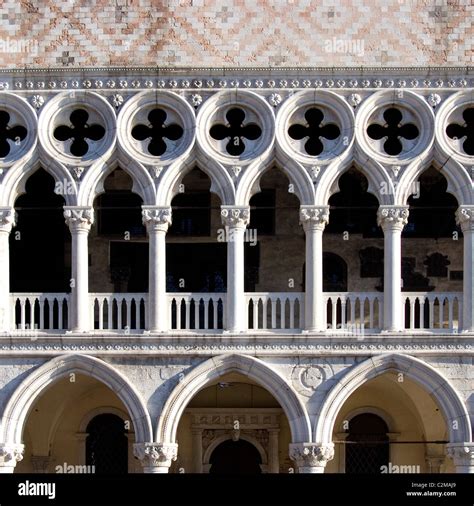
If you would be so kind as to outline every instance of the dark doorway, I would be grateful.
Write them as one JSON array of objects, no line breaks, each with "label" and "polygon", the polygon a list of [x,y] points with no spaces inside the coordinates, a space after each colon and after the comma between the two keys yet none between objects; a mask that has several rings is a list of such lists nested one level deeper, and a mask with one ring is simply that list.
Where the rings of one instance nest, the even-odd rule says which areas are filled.
[{"label": "dark doorway", "polygon": [[148,274],[149,252],[149,246],[148,242],[128,242],[110,241],[110,270],[111,280],[114,284],[114,291],[118,293],[131,292],[139,293],[148,291]]},{"label": "dark doorway", "polygon": [[[347,264],[343,258],[336,254],[328,252],[323,252],[323,292],[344,292],[348,291],[347,268]],[[305,289],[305,277],[306,263],[304,263],[302,275],[303,283],[303,292]]]},{"label": "dark doorway", "polygon": [[382,418],[373,414],[366,413],[356,416],[350,421],[349,428],[349,433],[346,443],[345,473],[349,474],[381,474],[381,466],[387,466],[389,459],[389,448],[388,427]]},{"label": "dark doorway", "polygon": [[86,430],[88,434],[86,441],[86,465],[95,467],[95,474],[128,474],[128,441],[124,425],[124,421],[118,416],[111,414],[102,414],[93,418],[89,423]]},{"label": "dark doorway", "polygon": [[257,449],[250,443],[244,440],[232,441],[234,440],[227,440],[220,444],[213,452],[210,459],[211,468],[209,472],[215,474],[261,474],[261,457]]},{"label": "dark doorway", "polygon": [[18,198],[15,203],[15,208],[17,212],[17,224],[10,235],[10,280],[12,292],[69,292],[70,269],[65,257],[70,252],[70,234],[65,223],[63,212],[64,198],[55,192],[61,189],[55,185],[54,178],[41,168],[29,178],[26,184],[26,193]]}]

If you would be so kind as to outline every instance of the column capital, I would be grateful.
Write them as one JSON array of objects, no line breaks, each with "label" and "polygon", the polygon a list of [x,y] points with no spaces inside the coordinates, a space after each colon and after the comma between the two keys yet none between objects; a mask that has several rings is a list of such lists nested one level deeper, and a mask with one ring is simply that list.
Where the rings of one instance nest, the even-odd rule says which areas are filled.
[{"label": "column capital", "polygon": [[291,460],[295,461],[300,472],[309,473],[322,473],[328,462],[334,458],[334,443],[328,443],[324,444],[318,443],[291,443],[289,454]]},{"label": "column capital", "polygon": [[401,231],[408,222],[409,210],[409,206],[386,205],[382,205],[378,207],[377,216],[377,221],[378,225],[384,229],[397,229]]},{"label": "column capital", "polygon": [[474,443],[468,442],[461,442],[457,443],[448,443],[445,448],[446,454],[449,458],[451,458],[456,466],[474,466]]},{"label": "column capital", "polygon": [[32,455],[31,458],[31,463],[33,468],[36,473],[47,473],[48,468],[53,459],[52,458],[51,456],[36,455]]},{"label": "column capital", "polygon": [[18,462],[19,462],[23,459],[24,451],[24,444],[6,443],[0,443],[0,467],[9,467],[14,468]]},{"label": "column capital", "polygon": [[150,472],[158,472],[166,473],[171,465],[177,458],[178,445],[171,443],[151,443],[134,443],[133,448],[134,456],[140,460],[144,469],[149,471],[153,468],[158,468]]},{"label": "column capital", "polygon": [[168,206],[148,206],[142,205],[142,222],[146,227],[148,232],[155,231],[160,231],[167,232],[168,228],[172,223],[172,208]]},{"label": "column capital", "polygon": [[89,232],[94,220],[94,211],[93,207],[83,206],[64,206],[64,216],[66,224],[69,228],[71,232],[80,230]]},{"label": "column capital", "polygon": [[221,217],[223,225],[232,228],[245,228],[249,224],[250,218],[250,206],[233,206],[221,205]]},{"label": "column capital", "polygon": [[0,231],[10,233],[12,229],[16,223],[16,213],[13,207],[0,207]]},{"label": "column capital", "polygon": [[456,222],[461,228],[463,232],[474,231],[474,206],[470,205],[460,205],[455,214],[456,218]]},{"label": "column capital", "polygon": [[309,229],[314,228],[320,230],[324,230],[325,226],[329,223],[329,206],[303,205],[300,208],[300,221],[305,231]]}]

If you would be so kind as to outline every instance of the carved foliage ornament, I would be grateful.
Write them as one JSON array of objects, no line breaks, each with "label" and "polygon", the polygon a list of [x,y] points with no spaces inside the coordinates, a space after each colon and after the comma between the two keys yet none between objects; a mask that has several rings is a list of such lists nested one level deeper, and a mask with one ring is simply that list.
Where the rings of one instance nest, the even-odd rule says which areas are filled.
[{"label": "carved foliage ornament", "polygon": [[143,224],[149,228],[158,227],[166,231],[172,222],[172,212],[170,207],[166,207],[164,208],[144,208],[142,211],[142,218]]},{"label": "carved foliage ornament", "polygon": [[172,462],[177,459],[178,444],[150,443],[138,443],[134,445],[134,456],[139,459],[144,467],[170,467]]},{"label": "carved foliage ornament", "polygon": [[94,213],[93,208],[83,207],[85,208],[64,208],[64,216],[66,223],[70,228],[75,227],[84,227],[89,228],[94,222]]},{"label": "carved foliage ornament", "polygon": [[381,206],[378,211],[377,220],[379,226],[385,227],[390,226],[403,228],[408,222],[409,211],[407,207],[399,206]]},{"label": "carved foliage ornament", "polygon": [[325,467],[328,461],[332,460],[334,457],[334,444],[300,443],[290,444],[290,458],[300,467]]},{"label": "carved foliage ornament", "polygon": [[250,220],[250,212],[249,208],[223,208],[221,211],[221,216],[222,222],[225,226],[232,227],[243,227],[247,226]]},{"label": "carved foliage ornament", "polygon": [[304,227],[313,226],[325,228],[329,221],[329,206],[308,206],[306,207],[301,207],[300,212],[300,222]]},{"label": "carved foliage ornament", "polygon": [[5,465],[15,465],[23,459],[24,449],[24,444],[5,444],[0,446],[0,460],[1,458],[0,465],[2,460]]}]

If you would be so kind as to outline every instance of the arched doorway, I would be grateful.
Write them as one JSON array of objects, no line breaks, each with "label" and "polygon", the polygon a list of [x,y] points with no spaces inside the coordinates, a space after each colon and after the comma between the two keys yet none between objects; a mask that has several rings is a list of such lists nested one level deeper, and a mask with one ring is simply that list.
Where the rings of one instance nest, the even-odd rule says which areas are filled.
[{"label": "arched doorway", "polygon": [[247,441],[240,439],[236,441],[229,439],[219,444],[212,454],[210,461],[211,466],[209,472],[213,474],[261,474],[261,466],[262,461],[261,457],[256,447]]},{"label": "arched doorway", "polygon": [[371,413],[364,413],[354,417],[349,423],[349,433],[346,443],[346,448],[345,469],[347,474],[379,474],[383,466],[387,466],[389,459],[389,447],[388,428],[384,420],[380,417]]},{"label": "arched doorway", "polygon": [[95,416],[89,423],[87,427],[86,450],[86,465],[93,466],[96,474],[127,474],[128,470],[128,440],[125,433],[124,422],[119,416],[108,413]]}]

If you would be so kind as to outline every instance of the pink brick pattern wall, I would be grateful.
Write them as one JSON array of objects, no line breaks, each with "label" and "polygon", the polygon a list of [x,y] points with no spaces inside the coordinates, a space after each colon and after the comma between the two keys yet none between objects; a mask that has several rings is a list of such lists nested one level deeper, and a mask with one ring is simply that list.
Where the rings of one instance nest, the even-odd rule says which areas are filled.
[{"label": "pink brick pattern wall", "polygon": [[30,66],[42,67],[117,66],[201,66],[210,67],[233,66],[385,66],[470,65],[473,61],[473,29],[474,3],[469,0],[161,0],[0,0],[0,68]]}]

